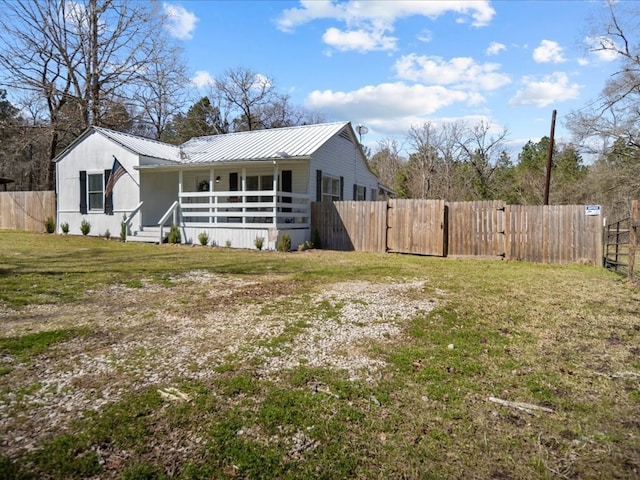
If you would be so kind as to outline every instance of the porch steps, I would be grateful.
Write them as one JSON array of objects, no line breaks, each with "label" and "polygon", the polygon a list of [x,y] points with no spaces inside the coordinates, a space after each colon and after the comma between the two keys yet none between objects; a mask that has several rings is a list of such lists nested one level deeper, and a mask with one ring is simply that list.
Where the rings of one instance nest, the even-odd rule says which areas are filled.
[{"label": "porch steps", "polygon": [[[141,228],[141,230],[135,231],[130,235],[127,236],[126,241],[129,242],[138,242],[155,243],[159,243],[160,239],[160,227],[156,226],[146,226]],[[164,236],[166,237],[169,229],[165,228]]]}]

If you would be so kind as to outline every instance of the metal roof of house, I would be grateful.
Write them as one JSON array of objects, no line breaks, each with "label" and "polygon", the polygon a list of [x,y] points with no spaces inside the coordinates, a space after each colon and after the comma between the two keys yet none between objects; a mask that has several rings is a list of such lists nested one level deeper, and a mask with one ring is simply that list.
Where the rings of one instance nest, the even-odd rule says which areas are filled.
[{"label": "metal roof of house", "polygon": [[[56,162],[60,160],[80,142],[95,131],[134,153],[152,159],[175,162],[177,164],[201,164],[217,162],[248,161],[303,158],[310,156],[337,133],[352,139],[353,133],[349,127],[350,122],[334,122],[321,124],[297,126],[263,130],[258,130],[200,137],[195,137],[179,146],[130,134],[95,126],[87,130],[52,161]],[[161,165],[146,165],[151,168]]]},{"label": "metal roof of house", "polygon": [[177,162],[181,162],[180,151],[180,147],[175,145],[170,144],[129,134],[107,129],[102,127],[94,127],[92,128],[101,133],[127,149],[140,155],[149,157]]},{"label": "metal roof of house", "polygon": [[327,141],[347,127],[350,122],[336,122],[322,124],[297,126],[274,129],[258,130],[194,138],[184,143],[181,147],[186,157],[180,160],[184,163],[208,163],[215,162],[280,159],[286,158],[307,157],[311,155]]}]

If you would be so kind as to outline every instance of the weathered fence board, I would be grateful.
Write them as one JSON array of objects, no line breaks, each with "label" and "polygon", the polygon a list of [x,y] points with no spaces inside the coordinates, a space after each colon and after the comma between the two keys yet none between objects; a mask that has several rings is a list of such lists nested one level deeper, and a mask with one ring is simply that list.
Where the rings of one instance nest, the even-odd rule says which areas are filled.
[{"label": "weathered fence board", "polygon": [[507,242],[505,251],[507,259],[546,263],[561,264],[585,262],[600,266],[602,260],[602,217],[598,215],[592,216],[586,214],[585,205],[524,206],[518,205],[510,205],[505,208],[507,218],[506,231]]},{"label": "weathered fence board", "polygon": [[445,200],[389,199],[387,242],[387,250],[394,252],[441,256],[445,256]]},{"label": "weathered fence board", "polygon": [[386,252],[387,212],[387,202],[371,202],[343,201],[341,202],[313,202],[311,208],[311,217],[313,237],[319,236],[322,248],[334,250],[351,250],[375,252]]},{"label": "weathered fence board", "polygon": [[29,191],[19,192],[0,192],[0,229],[21,230],[35,232],[44,232],[44,222],[48,217],[55,218],[56,214],[55,209],[55,192],[51,191]]},{"label": "weathered fence board", "polygon": [[505,249],[504,227],[505,217],[504,203],[500,201],[477,201],[475,202],[454,202],[448,203],[449,216],[448,223],[448,254],[458,256],[503,256]]}]

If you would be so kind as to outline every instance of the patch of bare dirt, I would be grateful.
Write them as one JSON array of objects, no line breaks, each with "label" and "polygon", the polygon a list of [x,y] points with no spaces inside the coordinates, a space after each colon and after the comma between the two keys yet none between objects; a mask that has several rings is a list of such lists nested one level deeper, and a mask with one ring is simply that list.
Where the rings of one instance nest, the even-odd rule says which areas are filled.
[{"label": "patch of bare dirt", "polygon": [[[432,303],[421,298],[422,282],[387,285],[359,282],[330,285],[323,292],[298,294],[290,283],[274,278],[262,278],[258,281],[201,272],[193,272],[173,279],[170,287],[145,282],[143,288],[112,287],[86,293],[86,301],[78,304],[33,306],[20,310],[0,310],[0,336],[6,338],[42,331],[83,327],[88,333],[51,347],[47,352],[24,364],[9,356],[0,359],[0,366],[13,369],[0,377],[0,452],[10,456],[18,451],[36,448],[41,440],[66,429],[70,421],[118,400],[127,392],[149,386],[169,387],[183,380],[207,380],[217,375],[215,368],[230,361],[244,363],[259,362],[258,374],[273,377],[281,370],[300,365],[323,366],[345,370],[354,378],[372,379],[382,364],[380,359],[374,358],[368,348],[371,342],[382,342],[399,334],[405,321],[432,308]],[[273,350],[267,343],[297,321],[304,325],[285,348]],[[334,313],[328,318],[324,313],[328,307]]]}]

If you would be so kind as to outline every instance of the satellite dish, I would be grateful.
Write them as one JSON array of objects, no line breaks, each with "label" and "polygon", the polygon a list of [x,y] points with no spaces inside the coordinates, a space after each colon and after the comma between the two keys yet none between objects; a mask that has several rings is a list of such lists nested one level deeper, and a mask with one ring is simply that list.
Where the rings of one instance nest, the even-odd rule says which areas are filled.
[{"label": "satellite dish", "polygon": [[370,131],[369,130],[366,126],[362,125],[358,125],[356,128],[357,133],[358,131],[359,137],[359,142],[362,143],[362,136],[368,133]]}]

